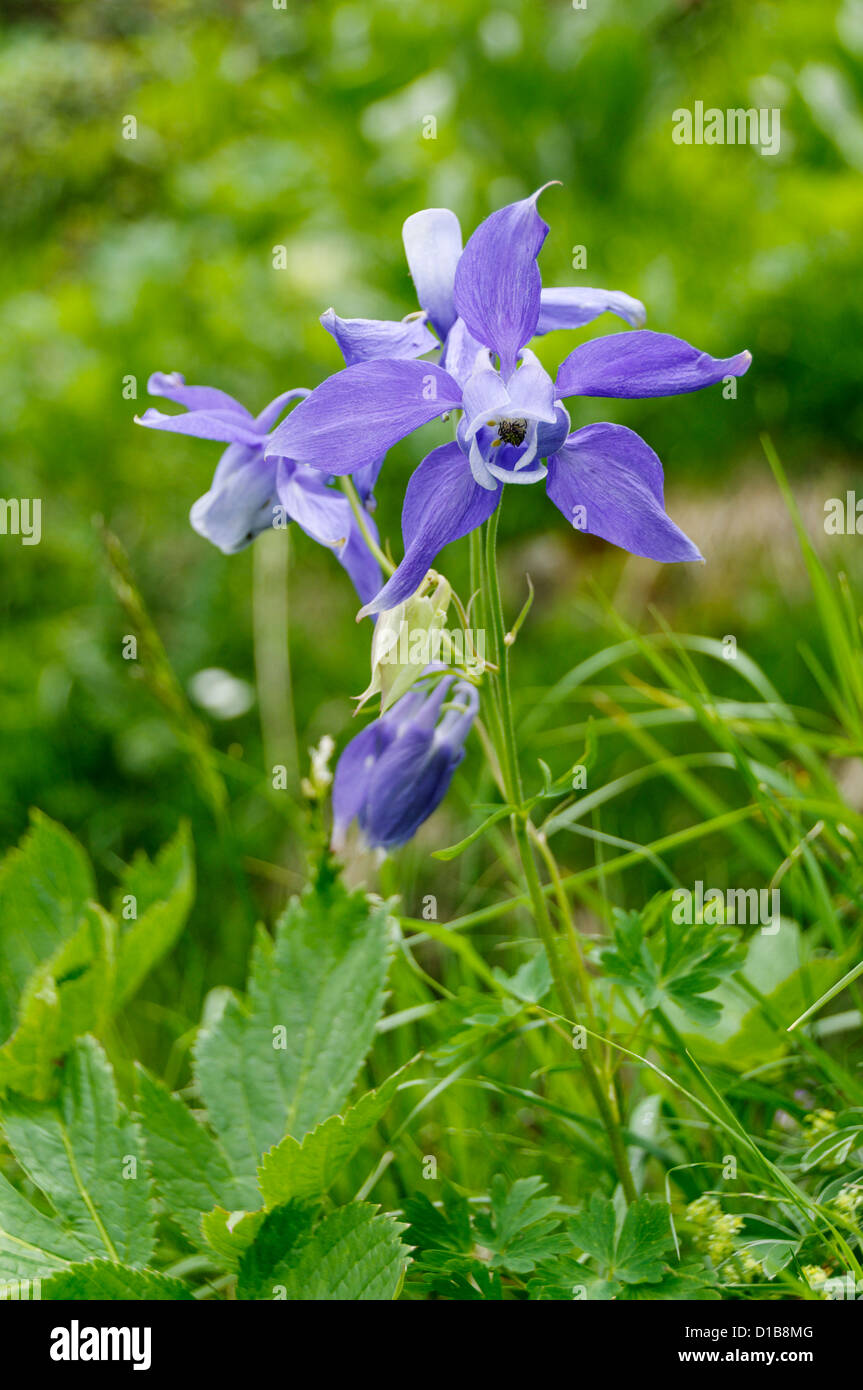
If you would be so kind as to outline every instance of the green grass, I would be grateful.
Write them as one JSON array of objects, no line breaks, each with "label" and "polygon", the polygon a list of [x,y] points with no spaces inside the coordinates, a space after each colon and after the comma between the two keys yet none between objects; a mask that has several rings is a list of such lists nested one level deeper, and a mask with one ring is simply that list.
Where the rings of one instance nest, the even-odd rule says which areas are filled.
[{"label": "green grass", "polygon": [[[586,402],[577,424],[609,417],[640,430],[664,460],[669,508],[706,551],[706,567],[658,568],[569,533],[538,488],[503,507],[497,544],[505,626],[536,596],[510,652],[512,702],[531,854],[565,979],[551,988],[508,811],[475,736],[447,800],[410,846],[382,866],[355,859],[347,877],[396,902],[399,930],[385,1005],[357,1084],[365,1093],[422,1052],[378,1124],[340,1171],[326,1200],[337,1213],[360,1193],[413,1223],[404,1297],[541,1296],[577,1278],[544,1222],[584,1221],[588,1198],[613,1199],[620,1180],[606,1119],[571,1040],[581,1026],[637,1192],[672,1208],[668,1248],[651,1246],[650,1209],[630,1203],[642,1247],[728,1297],[813,1298],[805,1267],[860,1277],[860,1220],[840,1190],[861,1181],[863,722],[859,539],[822,536],[823,502],[853,486],[863,424],[860,408],[859,202],[853,138],[863,87],[852,5],[622,2],[584,13],[510,0],[490,19],[487,4],[325,4],[274,12],[265,6],[51,5],[13,16],[0,71],[4,183],[15,190],[0,215],[2,495],[43,497],[44,542],[27,549],[0,537],[0,832],[14,846],[34,805],[70,830],[88,852],[100,903],[111,904],[137,850],[154,854],[187,821],[195,848],[198,886],[186,927],[131,999],[91,1020],[129,1103],[138,1062],[197,1110],[193,1049],[211,990],[245,988],[257,922],[268,930],[321,865],[328,812],[273,788],[270,770],[328,735],[348,740],[353,696],[368,683],[368,625],[355,627],[353,597],[337,565],[303,537],[272,537],[228,561],[189,530],[188,505],[208,486],[217,450],[135,429],[149,371],[169,368],[235,392],[255,408],[287,386],[315,381],[338,365],[318,313],[401,315],[415,308],[398,238],[401,219],[421,205],[453,205],[468,228],[494,205],[561,177],[542,267],[547,283],[568,283],[574,245],[588,247],[587,283],[620,286],[647,301],[650,327],[682,334],[713,353],[751,347],[755,364],[732,402],[716,391],[674,401]],[[695,1021],[680,1000],[722,923],[689,943],[686,970],[665,960],[671,892],[699,881],[716,888],[779,888],[784,922],[776,937],[729,925],[739,957],[708,997],[723,1007],[717,1022]],[[670,111],[695,99],[746,105],[756,90],[781,106],[789,145],[775,162],[746,149],[671,151]],[[233,1294],[238,1273],[192,1243],[162,1200],[154,1265],[205,1299]],[[192,676],[215,665],[248,682],[257,697],[247,713],[222,721],[193,703]],[[381,530],[397,550],[401,501],[417,441],[394,449],[379,486]],[[608,972],[629,924],[662,980],[653,1003]],[[464,598],[472,588],[466,545],[439,562]],[[610,1285],[620,1246],[579,1266]],[[10,1145],[0,1165],[20,1192],[34,1194]],[[555,334],[541,349],[549,365],[576,341]],[[435,142],[419,133],[427,104],[439,117]],[[121,140],[124,114],[137,114],[139,141]],[[449,1268],[425,1258],[451,1236]],[[535,1239],[547,1273],[522,1267]],[[122,659],[127,634],[139,637],[139,661]],[[273,246],[288,247],[288,270],[273,270]],[[586,787],[570,790],[573,766],[586,767]],[[829,118],[831,92],[847,115]]]}]

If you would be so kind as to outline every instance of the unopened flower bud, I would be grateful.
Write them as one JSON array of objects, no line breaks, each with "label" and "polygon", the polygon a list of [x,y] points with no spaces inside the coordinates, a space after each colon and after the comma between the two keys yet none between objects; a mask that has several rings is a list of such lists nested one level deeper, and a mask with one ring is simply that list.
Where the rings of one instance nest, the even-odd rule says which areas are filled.
[{"label": "unopened flower bud", "polygon": [[371,658],[372,678],[368,687],[359,698],[359,708],[374,695],[380,693],[382,713],[388,710],[420,677],[429,665],[449,661],[451,640],[445,626],[451,598],[451,586],[441,575],[432,593],[417,593],[394,608],[379,615],[372,642]]}]

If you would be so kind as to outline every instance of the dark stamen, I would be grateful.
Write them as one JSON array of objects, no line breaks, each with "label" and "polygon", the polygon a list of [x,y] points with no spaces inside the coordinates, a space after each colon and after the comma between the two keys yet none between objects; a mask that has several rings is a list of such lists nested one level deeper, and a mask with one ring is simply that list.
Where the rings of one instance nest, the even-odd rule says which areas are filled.
[{"label": "dark stamen", "polygon": [[500,422],[498,429],[499,438],[505,443],[515,446],[519,446],[523,443],[527,429],[527,421],[523,419],[505,419]]}]

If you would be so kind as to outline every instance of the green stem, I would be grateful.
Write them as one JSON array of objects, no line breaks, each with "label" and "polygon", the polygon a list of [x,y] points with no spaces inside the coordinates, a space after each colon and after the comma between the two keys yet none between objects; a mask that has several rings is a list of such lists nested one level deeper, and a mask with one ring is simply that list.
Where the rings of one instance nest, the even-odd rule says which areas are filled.
[{"label": "green stem", "polygon": [[529,824],[528,828],[531,838],[539,850],[548,870],[558,907],[560,918],[566,928],[570,943],[572,960],[582,999],[587,1010],[592,1029],[597,1032],[597,1021],[592,1001],[590,981],[584,961],[577,932],[556,859],[544,834]]},{"label": "green stem", "polygon": [[[561,964],[556,933],[549,914],[545,893],[538,874],[530,833],[533,828],[522,806],[523,796],[509,678],[509,650],[505,640],[505,627],[497,569],[496,546],[498,511],[486,525],[483,579],[486,618],[490,623],[492,644],[497,671],[492,681],[496,714],[493,729],[507,800],[518,809],[512,816],[512,827],[538,932],[545,948],[556,989],[563,1010],[573,1020],[578,1014],[577,1000]],[[628,1160],[622,1129],[613,1104],[586,1047],[577,1050],[586,1081],[609,1140],[615,1169],[627,1201],[635,1202],[637,1195]]]},{"label": "green stem", "polygon": [[[561,968],[556,937],[538,875],[525,819],[513,815],[513,827],[532,904],[536,924],[548,956],[556,989],[564,1009],[572,1020],[579,1014],[577,1001]],[[587,1046],[577,1049],[578,1057],[593,1099],[609,1140],[615,1169],[628,1202],[636,1202],[637,1194],[629,1163],[621,1126],[616,1113],[616,1106],[607,1092]]]},{"label": "green stem", "polygon": [[253,629],[254,655],[263,747],[268,774],[278,763],[286,766],[288,787],[295,796],[299,785],[298,744],[293,701],[289,643],[290,624],[289,601],[290,537],[270,530],[262,535],[253,549]]},{"label": "green stem", "polygon": [[510,789],[508,796],[512,804],[521,806],[523,796],[512,712],[509,664],[509,648],[505,641],[505,627],[498,575],[496,553],[497,531],[500,508],[498,507],[486,524],[484,577],[487,595],[487,615],[491,623],[494,660],[498,670],[493,683],[497,691],[500,720]]},{"label": "green stem", "polygon": [[355,486],[351,477],[346,475],[339,478],[339,484],[349,502],[366,545],[387,575],[392,575],[396,568],[392,561],[388,558],[373,537],[369,528],[367,515],[363,507]]}]

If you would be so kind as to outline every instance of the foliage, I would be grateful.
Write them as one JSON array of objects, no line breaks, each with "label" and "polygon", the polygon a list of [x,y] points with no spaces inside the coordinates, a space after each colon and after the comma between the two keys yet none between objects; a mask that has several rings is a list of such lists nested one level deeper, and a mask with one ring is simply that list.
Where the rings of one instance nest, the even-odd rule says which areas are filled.
[{"label": "foliage", "polygon": [[[859,296],[861,28],[856,0],[766,5],[613,0],[601,6],[324,0],[319,6],[45,4],[13,7],[0,66],[2,205],[0,412],[4,495],[43,499],[43,541],[32,548],[0,535],[0,830],[8,852],[0,871],[0,1286],[40,1279],[43,1299],[807,1299],[829,1297],[831,1280],[863,1278],[863,1098],[858,1041],[863,1003],[863,661],[860,538],[824,534],[824,501],[858,485],[863,362]],[[676,330],[710,350],[749,345],[756,363],[734,399],[581,403],[578,424],[609,418],[645,432],[664,462],[669,509],[703,545],[707,566],[657,569],[551,522],[538,488],[505,499],[500,525],[501,578],[526,813],[564,980],[538,939],[511,832],[514,813],[474,739],[448,799],[412,845],[382,866],[360,856],[342,873],[325,854],[327,805],[273,785],[274,764],[294,771],[324,734],[343,744],[353,730],[350,694],[368,686],[368,636],[337,564],[293,531],[224,558],[190,531],[187,508],[208,484],[218,450],[134,430],[150,369],[176,369],[256,404],[336,369],[336,347],[315,321],[322,310],[400,317],[416,307],[397,228],[418,206],[457,205],[465,223],[557,176],[555,219],[570,230],[542,252],[545,282],[616,285],[646,300],[651,328]],[[720,107],[781,106],[783,152],[671,146],[671,112],[702,98]],[[781,926],[674,921],[671,894],[695,883],[782,891]],[[414,445],[393,449],[378,487],[380,534],[393,547]],[[214,667],[238,683],[240,706],[199,698]],[[633,1182],[627,1201],[600,1102],[606,1096]],[[473,591],[465,552],[440,561],[465,604]],[[776,437],[791,483],[768,443],[766,466],[755,437],[765,427]]]},{"label": "foliage", "polygon": [[183,827],[152,863],[142,853],[122,873],[113,916],[96,904],[92,869],[82,849],[64,829],[35,812],[30,833],[0,866],[0,917],[4,926],[0,942],[0,1086],[43,1100],[53,1091],[57,1064],[78,1034],[102,1031],[161,957],[169,951],[184,926],[194,895],[194,874],[188,829]]},{"label": "foliage", "polygon": [[[65,1064],[57,1103],[10,1099],[3,1108],[3,1133],[16,1162],[52,1206],[50,1217],[3,1180],[0,1190],[0,1248],[7,1283],[47,1280],[48,1298],[189,1297],[188,1288],[149,1268],[155,1241],[155,1202],[215,1267],[236,1273],[239,1298],[383,1299],[395,1297],[408,1253],[398,1238],[403,1226],[362,1200],[326,1211],[322,1205],[330,1189],[384,1114],[399,1084],[398,1074],[338,1116],[328,1113],[344,1102],[368,1048],[380,1012],[389,952],[389,920],[385,909],[332,881],[289,906],[271,939],[262,931],[253,957],[247,997],[211,1000],[199,1037],[196,1080],[207,1110],[201,1119],[142,1068],[137,1086],[137,1122],[118,1099],[112,1071],[103,1051],[91,1037],[75,1044]],[[341,1018],[342,1031],[321,1025]]]},{"label": "foliage", "polygon": [[[676,922],[672,912],[659,913],[649,907],[644,912],[616,913],[613,933],[614,949],[602,952],[601,961],[609,980],[633,988],[640,997],[643,1009],[656,1010],[675,1003],[692,1024],[708,1026],[718,1022],[722,1005],[707,996],[740,964],[741,954],[735,935],[707,929],[703,922]],[[653,941],[658,941],[658,949],[646,940],[645,921],[649,917],[659,926]]]}]

